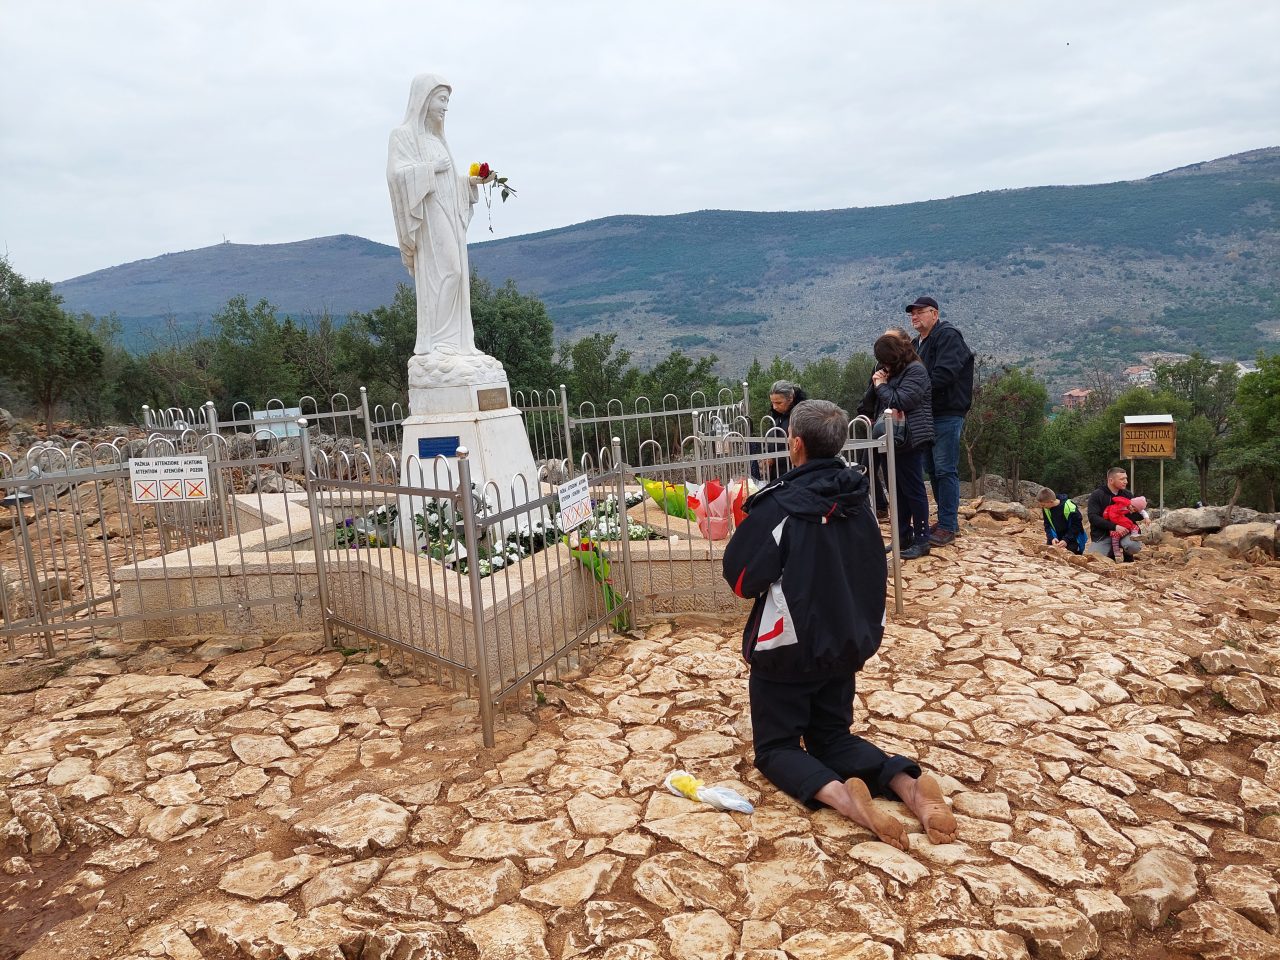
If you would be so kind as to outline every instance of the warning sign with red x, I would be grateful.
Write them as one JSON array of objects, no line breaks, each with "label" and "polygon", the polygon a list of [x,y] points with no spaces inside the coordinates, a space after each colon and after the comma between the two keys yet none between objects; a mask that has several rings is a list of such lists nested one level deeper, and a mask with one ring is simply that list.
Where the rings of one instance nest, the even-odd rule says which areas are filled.
[{"label": "warning sign with red x", "polygon": [[205,456],[175,456],[173,457],[133,458],[129,461],[131,487],[134,503],[167,503],[209,500],[210,482],[208,460]]}]

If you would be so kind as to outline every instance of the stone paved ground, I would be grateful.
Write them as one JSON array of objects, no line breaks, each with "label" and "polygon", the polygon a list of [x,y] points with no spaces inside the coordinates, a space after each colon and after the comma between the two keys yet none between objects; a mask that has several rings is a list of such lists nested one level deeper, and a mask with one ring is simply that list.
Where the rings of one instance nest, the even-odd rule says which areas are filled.
[{"label": "stone paved ground", "polygon": [[[48,664],[31,659],[0,666],[0,957],[51,958],[536,958],[822,960],[833,958],[1279,957],[1280,822],[1280,564],[1251,565],[1179,542],[1133,565],[1079,564],[1039,546],[1034,525],[977,518],[958,545],[907,566],[907,614],[891,623],[881,655],[860,675],[857,716],[870,736],[940,772],[960,824],[957,843],[931,846],[911,821],[911,852],[901,854],[829,811],[812,816],[764,783],[751,768],[744,670],[737,655],[739,623],[684,616],[623,637],[590,675],[548,688],[544,707],[505,718],[495,750],[481,748],[474,706],[461,694],[346,659],[307,634],[261,642],[222,637],[98,651]],[[662,777],[677,767],[734,787],[758,804],[754,816],[721,813],[661,791]]]}]

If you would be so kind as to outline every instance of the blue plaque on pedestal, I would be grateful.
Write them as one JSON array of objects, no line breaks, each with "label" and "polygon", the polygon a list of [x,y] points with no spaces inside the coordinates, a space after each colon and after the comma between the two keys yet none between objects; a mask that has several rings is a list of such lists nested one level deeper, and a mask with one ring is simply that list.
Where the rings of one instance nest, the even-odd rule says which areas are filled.
[{"label": "blue plaque on pedestal", "polygon": [[429,460],[438,456],[455,457],[460,443],[460,436],[447,436],[449,437],[419,438],[418,443],[418,455],[421,460]]}]

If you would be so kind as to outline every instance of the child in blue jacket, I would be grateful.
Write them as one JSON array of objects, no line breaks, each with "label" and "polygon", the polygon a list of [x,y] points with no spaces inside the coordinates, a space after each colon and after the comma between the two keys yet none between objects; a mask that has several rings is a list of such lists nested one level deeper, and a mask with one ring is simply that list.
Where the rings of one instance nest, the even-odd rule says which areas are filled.
[{"label": "child in blue jacket", "polygon": [[1042,510],[1047,545],[1053,546],[1062,545],[1071,552],[1078,555],[1083,553],[1088,540],[1083,524],[1081,511],[1070,498],[1057,496],[1054,491],[1046,487],[1037,494],[1037,501]]}]

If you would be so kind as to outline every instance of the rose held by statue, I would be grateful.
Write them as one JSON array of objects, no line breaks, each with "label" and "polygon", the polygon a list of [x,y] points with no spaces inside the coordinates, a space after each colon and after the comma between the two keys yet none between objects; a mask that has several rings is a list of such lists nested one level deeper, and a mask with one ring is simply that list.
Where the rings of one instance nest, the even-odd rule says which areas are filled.
[{"label": "rose held by statue", "polygon": [[469,167],[468,171],[469,175],[477,185],[483,188],[486,207],[489,212],[489,232],[493,232],[491,213],[491,205],[492,191],[495,183],[499,189],[500,199],[504,202],[510,196],[514,196],[516,192],[515,188],[509,185],[508,178],[498,176],[487,162],[473,162]]}]

